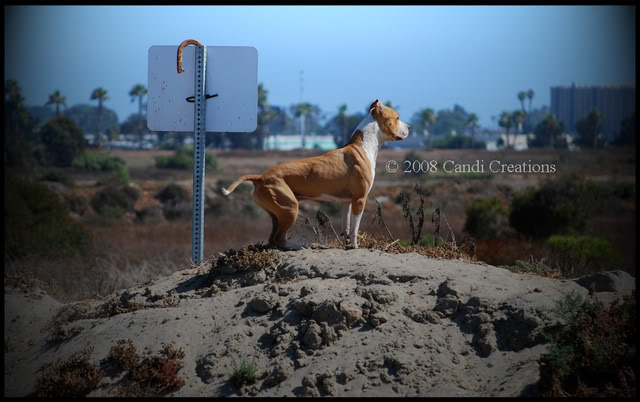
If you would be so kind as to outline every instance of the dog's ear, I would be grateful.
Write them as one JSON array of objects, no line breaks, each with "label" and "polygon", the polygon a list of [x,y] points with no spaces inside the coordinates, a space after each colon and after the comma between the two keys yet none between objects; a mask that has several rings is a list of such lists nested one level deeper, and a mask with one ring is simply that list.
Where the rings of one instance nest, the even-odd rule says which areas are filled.
[{"label": "dog's ear", "polygon": [[373,115],[375,113],[380,111],[382,105],[377,98],[371,105],[369,108],[369,113]]}]

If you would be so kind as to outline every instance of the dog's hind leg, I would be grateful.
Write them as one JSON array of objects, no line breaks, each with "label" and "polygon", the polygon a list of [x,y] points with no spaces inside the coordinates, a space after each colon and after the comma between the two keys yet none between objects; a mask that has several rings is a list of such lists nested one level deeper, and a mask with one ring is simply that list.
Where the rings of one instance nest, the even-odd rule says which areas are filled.
[{"label": "dog's hind leg", "polygon": [[266,211],[275,216],[271,221],[276,225],[270,237],[270,243],[279,247],[287,249],[301,249],[305,247],[287,240],[287,232],[295,223],[298,213],[298,201],[289,187],[281,180],[276,179],[271,182],[263,182],[262,185],[257,186],[254,194],[254,198]]},{"label": "dog's hind leg", "polygon": [[269,241],[268,241],[270,245],[275,245],[275,236],[277,231],[278,225],[278,221],[276,216],[272,213],[268,211],[267,211],[271,218],[272,222],[272,229],[271,233],[269,237]]}]

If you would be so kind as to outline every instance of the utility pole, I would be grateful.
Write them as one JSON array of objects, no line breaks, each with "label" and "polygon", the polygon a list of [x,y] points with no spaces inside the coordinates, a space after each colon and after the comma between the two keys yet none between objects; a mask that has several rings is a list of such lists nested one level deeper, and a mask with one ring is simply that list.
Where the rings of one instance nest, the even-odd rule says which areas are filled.
[{"label": "utility pole", "polygon": [[[302,147],[304,150],[306,146],[305,135],[305,114],[301,112],[300,118],[300,122],[302,141]],[[299,105],[302,105],[303,99],[303,75],[304,71],[302,69],[300,72],[300,94]]]}]

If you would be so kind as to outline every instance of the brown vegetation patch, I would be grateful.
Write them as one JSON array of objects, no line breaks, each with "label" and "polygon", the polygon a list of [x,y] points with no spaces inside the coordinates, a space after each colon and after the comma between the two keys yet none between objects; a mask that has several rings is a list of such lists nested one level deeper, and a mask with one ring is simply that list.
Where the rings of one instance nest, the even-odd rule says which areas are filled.
[{"label": "brown vegetation patch", "polygon": [[180,388],[185,385],[185,381],[176,374],[183,367],[183,363],[179,361],[184,358],[185,354],[182,348],[176,349],[173,343],[169,344],[163,344],[159,354],[141,358],[137,353],[135,345],[129,340],[120,340],[111,349],[105,360],[114,363],[119,371],[126,370],[125,385],[119,388],[118,392],[119,396],[135,396],[140,397],[159,396]]},{"label": "brown vegetation patch", "polygon": [[34,391],[34,395],[38,397],[82,397],[97,388],[103,376],[102,372],[95,364],[90,361],[90,356],[93,350],[93,346],[87,349],[73,354],[68,360],[64,361],[58,359],[53,365],[49,367],[45,374],[37,379]]},{"label": "brown vegetation patch", "polygon": [[557,310],[567,321],[566,330],[553,338],[550,352],[541,357],[539,388],[544,396],[558,397],[563,396],[592,397],[598,396],[611,397],[631,397],[635,395],[637,373],[636,354],[636,309],[635,294],[625,297],[622,303],[617,300],[607,308],[601,304],[589,302],[583,303],[580,297],[569,295],[561,303],[557,303]]},{"label": "brown vegetation patch", "polygon": [[10,272],[5,272],[4,278],[5,280],[5,286],[9,286],[18,289],[24,293],[32,292],[36,289],[40,289],[58,300],[65,301],[64,292],[56,282],[52,280],[44,280],[38,277],[30,270],[20,268]]},{"label": "brown vegetation patch", "polygon": [[233,249],[228,250],[212,263],[212,268],[209,274],[215,276],[222,274],[228,274],[246,271],[251,271],[264,270],[268,268],[274,268],[278,261],[279,257],[278,251],[271,246],[258,243],[245,246],[237,250]]}]

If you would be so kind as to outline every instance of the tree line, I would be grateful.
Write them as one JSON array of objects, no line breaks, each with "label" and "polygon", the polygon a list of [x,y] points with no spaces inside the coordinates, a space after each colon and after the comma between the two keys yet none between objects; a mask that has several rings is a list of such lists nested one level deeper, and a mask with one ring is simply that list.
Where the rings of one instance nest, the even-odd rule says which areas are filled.
[{"label": "tree line", "polygon": [[[262,149],[266,138],[272,134],[303,134],[303,144],[307,134],[331,135],[338,147],[346,143],[355,128],[368,112],[368,104],[349,114],[347,104],[341,104],[331,116],[317,105],[306,102],[291,105],[287,108],[271,104],[268,96],[269,92],[261,82],[258,87],[258,117],[257,131],[250,133],[207,133],[207,145],[215,147]],[[101,146],[106,139],[117,140],[122,133],[143,135],[153,133],[147,128],[144,98],[148,92],[143,84],[134,84],[128,94],[133,102],[138,102],[138,112],[131,115],[120,125],[116,114],[104,105],[109,100],[108,91],[100,86],[90,93],[89,100],[97,102],[97,107],[83,104],[67,108],[66,99],[58,89],[53,92],[43,107],[28,108],[29,114],[35,117],[33,125],[40,126],[50,119],[53,106],[55,119],[65,116],[71,118],[85,132],[95,133],[97,146]],[[461,105],[454,105],[452,109],[435,110],[430,107],[420,109],[410,119],[414,134],[421,138],[426,148],[484,148],[485,144],[477,139],[477,133],[483,129],[478,123],[478,116],[472,112],[467,112]],[[521,108],[511,111],[502,111],[496,122],[506,135],[505,149],[514,148],[513,139],[516,134],[532,133],[536,136],[528,141],[530,147],[563,148],[567,146],[566,139],[560,135],[565,131],[562,123],[545,107],[533,110],[532,103],[536,93],[531,89],[516,93]],[[602,123],[602,115],[595,110],[578,123],[576,143],[583,147],[603,147],[603,139],[598,136]],[[622,123],[619,137],[614,140],[614,146],[635,143],[635,113]],[[161,143],[168,139],[179,146],[190,133],[164,132],[152,132],[158,135]],[[5,98],[13,96],[14,102],[19,89],[17,82],[9,80],[5,86]],[[386,105],[399,109],[401,107],[387,100]],[[524,104],[528,99],[528,109]],[[495,124],[496,117],[491,116]]]}]

